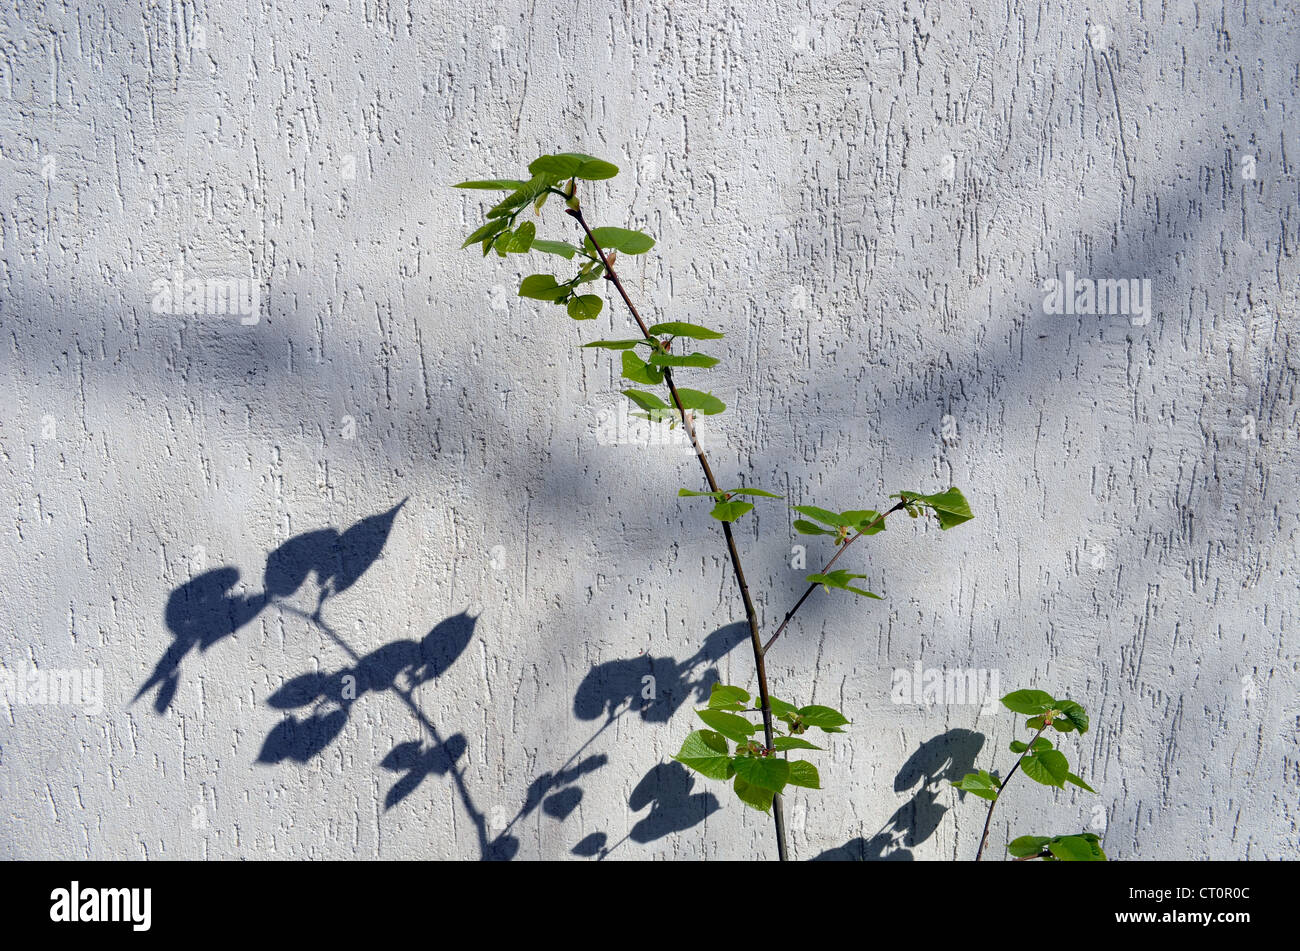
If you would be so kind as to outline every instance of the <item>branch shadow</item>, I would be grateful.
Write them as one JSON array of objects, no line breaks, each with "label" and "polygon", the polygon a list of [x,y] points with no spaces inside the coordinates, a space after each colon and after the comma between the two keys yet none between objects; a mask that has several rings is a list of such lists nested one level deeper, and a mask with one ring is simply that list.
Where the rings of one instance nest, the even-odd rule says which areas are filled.
[{"label": "branch shadow", "polygon": [[[368,694],[392,693],[401,699],[428,736],[396,745],[378,764],[399,777],[385,795],[385,813],[412,794],[429,776],[453,776],[464,808],[477,829],[481,855],[513,854],[518,844],[506,838],[489,844],[486,821],[470,796],[460,763],[469,746],[461,732],[444,739],[415,699],[415,690],[446,673],[473,639],[478,619],[464,611],[438,622],[422,640],[398,639],[361,656],[331,627],[322,614],[327,601],[353,587],[381,555],[405,499],[388,510],[363,519],[341,532],[329,527],[294,536],[268,554],[263,575],[263,592],[251,597],[233,593],[241,572],[231,565],[204,573],[171,592],[163,617],[174,640],[131,702],[158,688],[152,704],[158,714],[166,713],[177,695],[182,661],[196,648],[202,653],[239,631],[269,607],[300,617],[345,651],[352,663],[332,672],[308,672],[288,680],[266,700],[277,710],[308,712],[289,715],[268,733],[255,762],[262,765],[305,764],[321,753],[344,731],[356,702]],[[316,591],[314,607],[307,611],[290,601],[314,575]]]},{"label": "branch shadow", "polygon": [[174,640],[133,699],[133,703],[155,686],[154,711],[164,714],[170,707],[178,690],[181,662],[196,647],[201,654],[253,621],[273,600],[294,595],[314,572],[319,589],[316,617],[326,598],[349,589],[380,556],[398,511],[405,505],[406,499],[387,511],[363,519],[341,533],[329,528],[294,536],[268,555],[264,572],[264,592],[250,598],[231,592],[241,578],[239,570],[231,565],[205,572],[172,591],[164,612],[164,621]]},{"label": "branch shadow", "polygon": [[859,836],[813,857],[810,861],[910,861],[914,859],[912,849],[929,839],[937,829],[948,808],[940,803],[938,798],[951,782],[974,770],[976,759],[985,742],[985,735],[966,729],[952,729],[923,743],[905,762],[895,777],[894,792],[903,792],[920,785],[913,798],[899,808],[876,834],[869,838]]},{"label": "branch shadow", "polygon": [[[696,653],[680,662],[671,657],[644,656],[598,664],[587,673],[574,696],[574,713],[582,721],[607,717],[597,735],[625,714],[636,714],[643,722],[666,723],[691,698],[703,703],[720,678],[715,665],[735,647],[750,638],[747,622],[735,622],[712,631]],[[570,850],[580,857],[603,859],[628,840],[642,845],[693,827],[722,807],[712,792],[692,792],[696,780],[677,762],[659,762],[645,774],[629,796],[628,805],[635,812],[650,809],[617,844],[607,847],[608,835],[599,831],[585,837]]]}]

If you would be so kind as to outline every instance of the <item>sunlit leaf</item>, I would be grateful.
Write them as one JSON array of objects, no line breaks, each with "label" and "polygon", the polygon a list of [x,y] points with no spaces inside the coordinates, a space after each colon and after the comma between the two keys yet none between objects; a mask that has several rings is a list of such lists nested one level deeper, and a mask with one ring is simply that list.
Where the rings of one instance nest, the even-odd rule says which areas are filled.
[{"label": "sunlit leaf", "polygon": [[649,357],[649,362],[657,366],[710,368],[720,363],[717,358],[703,354],[695,353],[679,355],[660,352],[656,352]]},{"label": "sunlit leaf", "polygon": [[750,699],[750,694],[742,688],[716,683],[712,686],[708,704],[711,709],[732,710],[743,710]]},{"label": "sunlit leaf", "polygon": [[1044,785],[1062,788],[1069,773],[1068,759],[1060,752],[1054,749],[1026,755],[1021,761],[1022,771],[1030,778]]},{"label": "sunlit leaf", "polygon": [[474,232],[466,239],[462,245],[462,249],[487,238],[490,238],[504,230],[509,224],[508,220],[500,219],[489,221]]},{"label": "sunlit leaf", "polygon": [[663,370],[649,365],[640,359],[631,350],[625,350],[622,354],[622,377],[633,382],[650,385],[660,384],[663,380]]},{"label": "sunlit leaf", "polygon": [[576,320],[584,320],[593,319],[599,315],[603,306],[603,301],[599,296],[589,294],[571,297],[567,305],[567,312],[570,317]]},{"label": "sunlit leaf", "polygon": [[672,758],[709,778],[723,780],[729,779],[732,774],[730,753],[726,739],[719,733],[707,730],[701,730],[690,733],[684,742],[680,751]]},{"label": "sunlit leaf", "polygon": [[797,786],[814,789],[820,789],[820,779],[818,771],[812,763],[802,760],[790,761],[789,784]]},{"label": "sunlit leaf", "polygon": [[524,278],[520,285],[519,296],[547,301],[556,301],[568,296],[571,289],[564,285],[560,285],[552,275],[544,274],[535,274]]},{"label": "sunlit leaf", "polygon": [[715,415],[723,412],[726,407],[722,401],[712,395],[697,390],[681,387],[677,391],[683,409],[690,410],[695,410],[706,415]]},{"label": "sunlit leaf", "polygon": [[712,517],[722,522],[733,522],[754,508],[753,504],[736,500],[719,502],[711,511]]},{"label": "sunlit leaf", "polygon": [[531,250],[554,254],[571,260],[576,254],[580,253],[580,249],[575,246],[562,241],[544,240],[539,239],[532,242]]},{"label": "sunlit leaf", "polygon": [[959,789],[984,799],[992,801],[997,799],[1001,786],[1000,781],[985,770],[966,774],[962,779],[952,784]]},{"label": "sunlit leaf", "polygon": [[459,183],[453,186],[454,188],[493,190],[515,190],[523,187],[525,183],[519,180],[498,179],[490,180],[473,180]]},{"label": "sunlit leaf", "polygon": [[724,711],[707,709],[696,711],[697,715],[711,728],[726,737],[736,742],[747,742],[749,737],[760,728],[744,717]]},{"label": "sunlit leaf", "polygon": [[659,397],[653,394],[638,390],[623,390],[622,392],[633,402],[643,410],[664,410],[671,409]]},{"label": "sunlit leaf", "polygon": [[738,757],[734,762],[735,774],[751,785],[777,793],[781,792],[791,779],[790,762],[782,758],[766,756]]},{"label": "sunlit leaf", "polygon": [[738,773],[735,777],[733,788],[736,794],[745,804],[762,811],[766,812],[770,811],[775,794],[773,791],[752,784],[744,779]]},{"label": "sunlit leaf", "polygon": [[1051,709],[1056,702],[1052,696],[1043,691],[1035,690],[1018,690],[1010,693],[1001,698],[1001,702],[1005,707],[1013,712],[1028,715],[1035,715],[1043,713]]},{"label": "sunlit leaf", "polygon": [[673,321],[653,325],[648,328],[649,333],[657,335],[678,336],[696,339],[717,339],[722,338],[724,334],[696,324],[678,321]]},{"label": "sunlit leaf", "polygon": [[[612,250],[625,254],[634,255],[644,253],[654,246],[654,239],[640,231],[615,227],[599,227],[591,230],[595,240],[606,253]],[[584,247],[591,253],[596,253],[590,237],[584,237]]]},{"label": "sunlit leaf", "polygon": [[618,172],[618,168],[611,163],[580,153],[559,153],[540,157],[529,164],[529,171],[534,175],[544,175],[553,177],[556,181],[572,178],[587,180],[600,180],[614,177]]},{"label": "sunlit leaf", "polygon": [[973,515],[965,497],[955,486],[944,492],[932,495],[925,495],[907,490],[896,493],[891,497],[922,504],[931,508],[938,518],[941,529],[945,530],[973,519]]},{"label": "sunlit leaf", "polygon": [[848,583],[853,580],[866,577],[865,575],[850,573],[845,570],[836,570],[831,572],[808,575],[806,580],[811,583],[820,584],[826,589],[833,588],[845,590],[869,598],[881,600],[880,596],[870,591],[852,586]]}]

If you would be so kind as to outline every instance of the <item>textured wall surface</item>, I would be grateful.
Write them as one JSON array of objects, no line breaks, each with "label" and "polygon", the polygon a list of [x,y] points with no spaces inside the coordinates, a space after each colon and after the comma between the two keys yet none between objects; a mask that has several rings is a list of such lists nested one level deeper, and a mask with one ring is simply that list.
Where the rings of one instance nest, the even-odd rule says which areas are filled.
[{"label": "textured wall surface", "polygon": [[[590,325],[514,294],[518,277],[556,262],[458,251],[492,194],[445,187],[464,178],[516,174],[538,153],[578,149],[617,162],[624,173],[583,192],[592,222],[645,228],[660,244],[621,270],[648,317],[705,321],[728,332],[707,382],[730,406],[701,429],[718,475],[833,508],[878,508],[895,489],[964,488],[978,519],[949,533],[904,518],[845,558],[886,601],[817,594],[768,660],[777,696],[841,706],[855,723],[819,757],[825,790],[787,800],[794,855],[942,859],[972,855],[984,810],[947,783],[975,764],[1006,770],[1017,718],[967,702],[893,703],[894,671],[987,671],[1002,689],[1036,686],[1085,703],[1095,729],[1060,742],[1098,795],[1018,783],[997,810],[992,836],[1098,829],[1112,858],[1294,858],[1300,855],[1300,544],[1298,370],[1300,11],[1287,2],[765,2],[213,3],[9,3],[0,16],[0,579],[0,664],[21,683],[0,700],[0,856],[88,858],[518,857],[732,858],[772,852],[769,820],[671,761],[712,681],[754,684],[718,524],[675,491],[702,481],[690,451],[631,426],[620,413],[616,361],[576,344],[628,330],[615,301]],[[831,548],[795,534],[780,502],[738,522],[738,540],[769,632]],[[1151,314],[1049,314],[1043,282],[1067,276],[1149,281]],[[185,313],[159,293],[174,279],[246,281],[245,314]],[[102,676],[102,704],[38,690]],[[572,222],[549,206],[538,220],[543,237],[571,237]]]}]

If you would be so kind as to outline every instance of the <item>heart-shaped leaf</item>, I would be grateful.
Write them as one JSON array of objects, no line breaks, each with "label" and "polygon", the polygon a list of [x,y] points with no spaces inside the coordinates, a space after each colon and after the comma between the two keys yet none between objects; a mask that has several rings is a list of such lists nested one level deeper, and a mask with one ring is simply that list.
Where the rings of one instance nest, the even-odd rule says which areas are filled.
[{"label": "heart-shaped leaf", "polygon": [[1057,750],[1046,750],[1039,753],[1030,753],[1021,760],[1022,769],[1028,777],[1044,785],[1062,788],[1069,773],[1069,766],[1067,758]]},{"label": "heart-shaped leaf", "polygon": [[720,339],[725,334],[697,324],[676,321],[654,324],[647,329],[650,334],[659,335],[687,337],[693,339]]},{"label": "heart-shaped leaf", "polygon": [[734,765],[736,775],[751,785],[780,794],[791,778],[791,763],[783,758],[768,756],[744,756],[735,758]]},{"label": "heart-shaped leaf", "polygon": [[705,730],[691,732],[684,742],[680,751],[672,758],[711,779],[727,780],[733,775],[728,744],[723,736],[716,732]]},{"label": "heart-shaped leaf", "polygon": [[744,717],[731,713],[719,710],[706,709],[697,711],[697,715],[709,726],[727,738],[739,743],[748,742],[749,737],[760,728]]}]

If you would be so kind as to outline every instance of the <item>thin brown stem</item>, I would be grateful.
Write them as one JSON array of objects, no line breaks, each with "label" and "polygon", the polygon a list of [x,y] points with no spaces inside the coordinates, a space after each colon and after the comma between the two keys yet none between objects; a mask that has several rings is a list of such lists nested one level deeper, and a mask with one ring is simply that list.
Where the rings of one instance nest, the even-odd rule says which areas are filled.
[{"label": "thin brown stem", "polygon": [[1009,781],[1018,769],[1022,761],[1033,749],[1033,745],[1046,729],[1048,725],[1044,724],[1030,741],[1027,748],[1020,756],[1000,785],[997,797],[990,802],[982,834],[980,845],[974,861],[979,861],[986,846],[993,812],[997,802]]},{"label": "thin brown stem", "polygon": [[[759,689],[766,747],[772,748],[774,741],[773,719],[770,703],[763,648],[756,612],[744,574],[738,550],[730,522],[722,522],[723,530],[729,555],[742,599],[749,627]],[[612,283],[647,341],[656,341],[631,300],[624,286],[579,209],[570,207],[566,212],[577,221],[590,241],[603,266],[606,279]],[[685,408],[674,381],[670,368],[664,368],[664,378],[711,492],[720,490],[704,450],[697,437],[690,412]],[[780,861],[788,860],[782,796],[776,793],[773,798],[773,818],[777,840],[778,857]]]},{"label": "thin brown stem", "polygon": [[[851,537],[847,538],[834,555],[823,568],[821,573],[826,574],[848,547],[870,529],[883,522],[886,516],[906,507],[906,501],[900,501],[897,505],[883,513]],[[789,624],[797,612],[818,586],[816,583],[812,583],[786,615],[772,636],[762,648],[762,653],[765,654]]]}]

